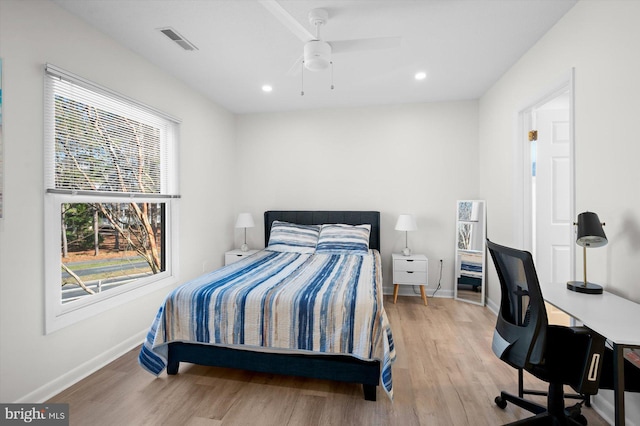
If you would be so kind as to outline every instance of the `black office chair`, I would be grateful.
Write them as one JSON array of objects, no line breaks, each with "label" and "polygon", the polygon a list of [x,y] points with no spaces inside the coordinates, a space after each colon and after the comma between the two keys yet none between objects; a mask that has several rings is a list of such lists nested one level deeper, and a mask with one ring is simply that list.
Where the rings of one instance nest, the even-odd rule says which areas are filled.
[{"label": "black office chair", "polygon": [[493,339],[492,348],[498,357],[515,368],[525,370],[542,380],[549,383],[546,407],[503,391],[494,401],[501,409],[511,402],[535,414],[535,416],[515,422],[510,425],[587,425],[586,420],[580,412],[581,403],[565,411],[563,385],[568,384],[577,392],[584,395],[592,395],[597,393],[603,358],[605,338],[586,327],[568,327],[549,325],[544,302],[531,253],[499,245],[487,240],[487,244],[495,265],[501,286],[501,303]]}]

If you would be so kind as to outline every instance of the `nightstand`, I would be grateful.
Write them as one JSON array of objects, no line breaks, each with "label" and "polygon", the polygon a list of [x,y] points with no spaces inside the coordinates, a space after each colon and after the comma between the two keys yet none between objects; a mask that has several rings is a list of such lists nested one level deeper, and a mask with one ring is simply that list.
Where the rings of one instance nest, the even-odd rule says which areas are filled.
[{"label": "nightstand", "polygon": [[410,256],[406,256],[396,253],[392,253],[393,269],[394,297],[394,305],[396,302],[398,293],[399,285],[419,285],[422,299],[425,305],[428,305],[426,296],[424,286],[428,284],[428,260],[426,256],[421,254],[415,254]]},{"label": "nightstand", "polygon": [[225,266],[233,263],[245,257],[254,254],[259,251],[255,249],[246,251],[242,251],[239,249],[235,249],[230,251],[225,252]]}]

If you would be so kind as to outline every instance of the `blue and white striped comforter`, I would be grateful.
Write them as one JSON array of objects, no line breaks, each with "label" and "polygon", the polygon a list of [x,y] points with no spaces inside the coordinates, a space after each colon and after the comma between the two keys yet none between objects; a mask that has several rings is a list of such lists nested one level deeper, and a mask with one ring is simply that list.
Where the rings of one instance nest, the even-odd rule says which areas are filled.
[{"label": "blue and white striped comforter", "polygon": [[483,274],[483,255],[478,253],[466,253],[464,254],[460,254],[460,276],[465,276],[477,278],[482,278]]},{"label": "blue and white striped comforter", "polygon": [[370,250],[368,255],[352,255],[283,253],[263,250],[253,255],[200,277],[179,287],[167,296],[154,321],[144,343],[139,356],[140,365],[155,375],[160,374],[167,364],[168,343],[177,341],[202,343],[264,351],[292,351],[346,354],[365,360],[379,360],[381,364],[381,384],[392,399],[391,363],[396,359],[391,330],[382,302],[382,280],[380,256],[378,250]]}]

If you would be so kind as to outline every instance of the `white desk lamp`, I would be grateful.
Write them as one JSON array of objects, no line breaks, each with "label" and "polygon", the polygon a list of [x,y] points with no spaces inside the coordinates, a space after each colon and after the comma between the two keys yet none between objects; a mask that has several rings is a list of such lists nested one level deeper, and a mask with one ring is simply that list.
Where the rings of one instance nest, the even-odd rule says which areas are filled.
[{"label": "white desk lamp", "polygon": [[241,251],[245,252],[249,250],[246,240],[246,228],[251,228],[255,226],[253,218],[251,213],[239,213],[235,226],[237,228],[244,228],[244,242],[241,246]]},{"label": "white desk lamp", "polygon": [[413,231],[418,229],[415,219],[413,215],[403,214],[398,217],[398,219],[394,230],[405,231],[405,247],[402,252],[404,256],[411,256],[411,250],[408,246],[408,231]]}]

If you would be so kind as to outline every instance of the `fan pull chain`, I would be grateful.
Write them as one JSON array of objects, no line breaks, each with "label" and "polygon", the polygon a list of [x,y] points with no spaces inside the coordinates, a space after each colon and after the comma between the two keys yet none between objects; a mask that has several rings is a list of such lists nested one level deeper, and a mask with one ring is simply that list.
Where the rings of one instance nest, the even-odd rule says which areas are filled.
[{"label": "fan pull chain", "polygon": [[331,90],[334,90],[334,87],[333,80],[334,82],[333,78],[334,80],[333,73],[333,63],[334,62],[330,61],[331,71]]},{"label": "fan pull chain", "polygon": [[304,62],[305,64],[304,59],[301,64],[301,91],[300,95],[303,96],[304,96]]}]

